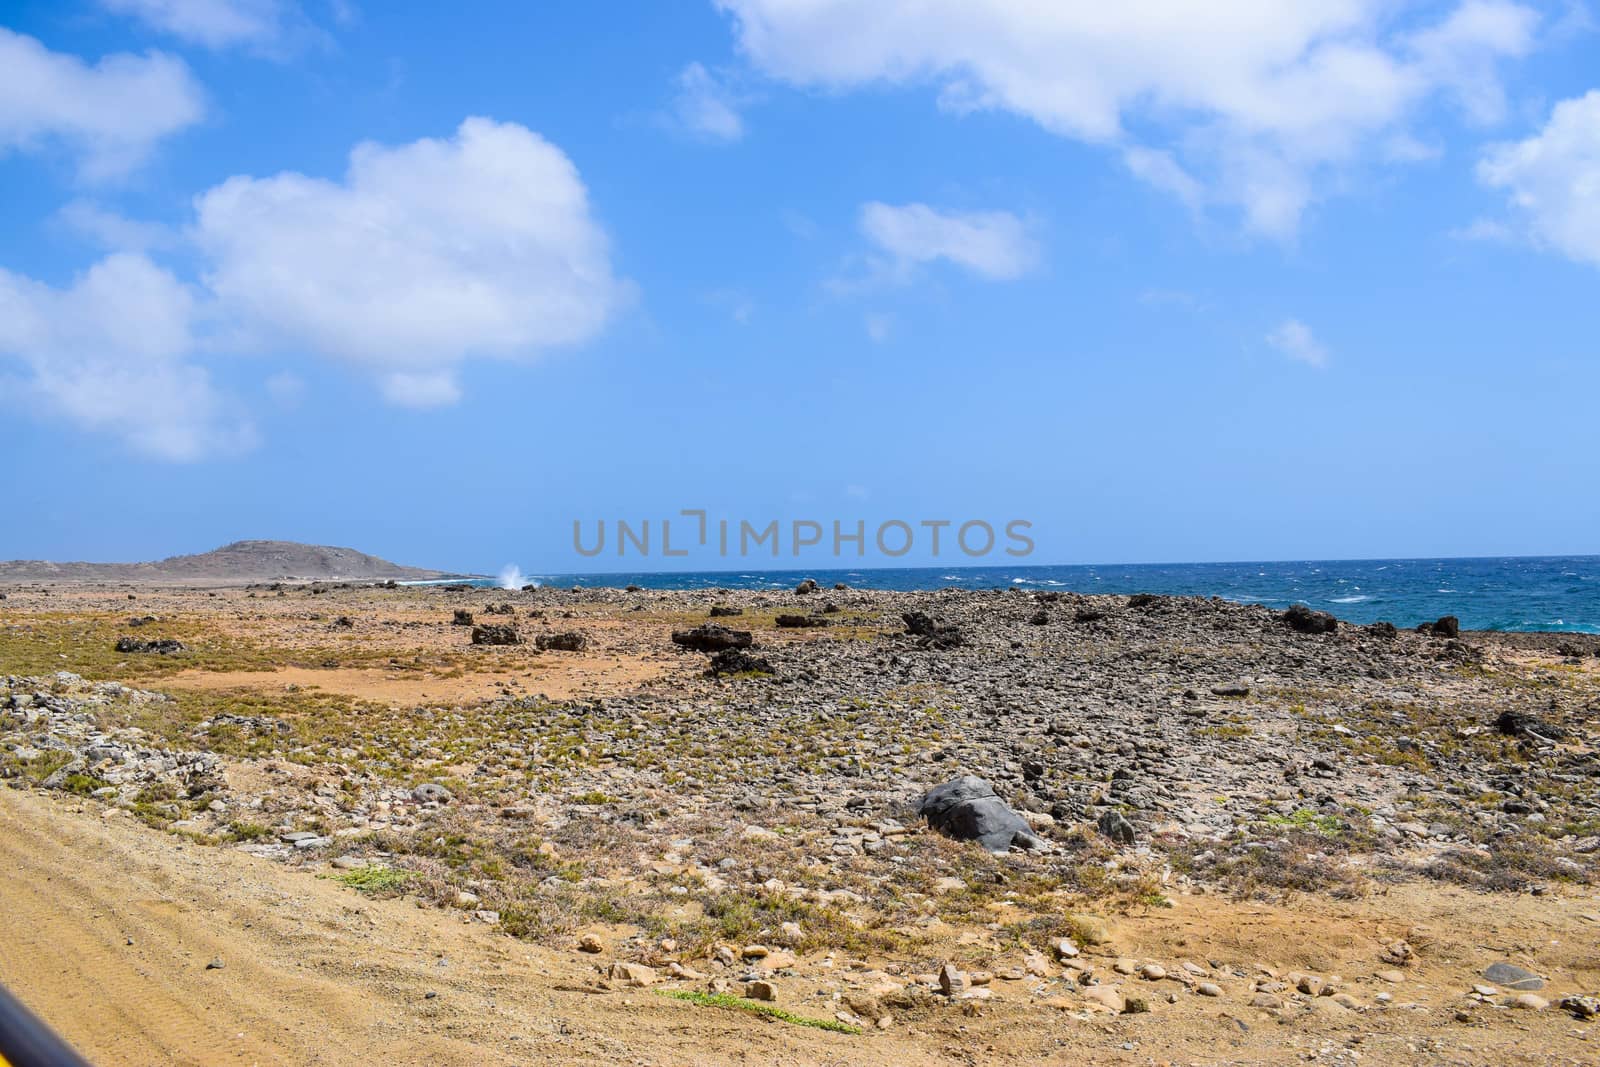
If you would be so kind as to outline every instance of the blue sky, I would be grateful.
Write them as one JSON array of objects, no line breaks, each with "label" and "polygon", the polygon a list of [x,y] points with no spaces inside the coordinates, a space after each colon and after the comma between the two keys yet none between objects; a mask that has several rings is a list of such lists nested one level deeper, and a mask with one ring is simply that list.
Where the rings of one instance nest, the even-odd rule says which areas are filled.
[{"label": "blue sky", "polygon": [[[346,544],[412,563],[482,570],[643,569],[670,561],[577,557],[572,520],[659,519],[689,507],[748,521],[1029,520],[1039,563],[1599,552],[1600,35],[1583,5],[1502,0],[1083,5],[897,0],[435,5],[273,0],[11,0],[0,14],[0,467],[9,510],[0,558],[145,559],[257,536]],[[699,555],[674,566],[748,566]],[[926,538],[900,563],[928,562]]]}]

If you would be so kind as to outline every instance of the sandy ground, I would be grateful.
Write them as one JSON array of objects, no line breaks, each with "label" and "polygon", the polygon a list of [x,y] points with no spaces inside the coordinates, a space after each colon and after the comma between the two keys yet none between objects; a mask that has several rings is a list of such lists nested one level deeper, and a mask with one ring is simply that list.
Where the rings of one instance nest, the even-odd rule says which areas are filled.
[{"label": "sandy ground", "polygon": [[[538,1064],[1281,1063],[1288,1061],[1524,1064],[1600,1062],[1587,1028],[1556,1012],[1531,1013],[1484,1007],[1458,1022],[1459,996],[1484,958],[1536,959],[1555,985],[1591,986],[1600,975],[1595,899],[1504,897],[1406,887],[1347,906],[1307,900],[1281,907],[1188,896],[1166,909],[1117,921],[1115,951],[1135,957],[1253,960],[1338,974],[1361,1001],[1390,989],[1396,1006],[1366,1013],[1315,1011],[1285,1021],[1233,1004],[1186,997],[1150,1015],[1084,1019],[1008,991],[969,1014],[947,1011],[858,1037],[830,1034],[668,1001],[642,990],[598,989],[595,963],[575,953],[530,946],[404,899],[372,901],[327,880],[230,850],[191,845],[79,803],[9,789],[0,791],[0,978],[96,1064]],[[1401,935],[1421,947],[1420,961],[1393,987],[1377,980],[1379,946]],[[1161,984],[1124,979],[1146,996],[1160,996]]]}]

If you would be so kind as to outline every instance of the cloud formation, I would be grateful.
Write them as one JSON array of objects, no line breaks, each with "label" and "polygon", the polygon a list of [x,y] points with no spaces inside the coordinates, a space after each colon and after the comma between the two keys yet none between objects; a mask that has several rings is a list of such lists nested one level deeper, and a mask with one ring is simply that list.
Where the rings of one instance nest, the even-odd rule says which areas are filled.
[{"label": "cloud formation", "polygon": [[269,178],[234,177],[198,197],[192,237],[208,264],[203,276],[223,315],[264,347],[299,349],[348,361],[376,372],[389,399],[412,407],[455,401],[454,368],[472,357],[524,357],[545,348],[582,342],[594,336],[626,298],[627,286],[612,275],[607,236],[591,216],[586,190],[572,162],[556,147],[521,125],[469,117],[451,139],[425,139],[394,148],[367,142],[353,150],[347,175],[337,182],[289,172]]},{"label": "cloud formation", "polygon": [[1289,359],[1319,368],[1325,367],[1330,359],[1327,350],[1315,337],[1309,327],[1299,320],[1291,318],[1286,320],[1267,335],[1266,342]]},{"label": "cloud formation", "polygon": [[247,450],[255,441],[255,428],[212,386],[207,370],[193,362],[196,295],[169,273],[137,253],[115,253],[103,259],[65,289],[56,289],[0,269],[0,352],[19,357],[32,373],[23,388],[31,400],[87,429],[119,436],[138,452],[155,458],[184,461]]},{"label": "cloud formation", "polygon": [[903,278],[916,266],[943,259],[988,280],[1013,280],[1027,274],[1037,263],[1038,251],[1022,220],[1006,211],[970,212],[941,212],[920,202],[897,206],[875,201],[862,206],[859,221],[862,232],[877,249],[889,257],[889,272]]},{"label": "cloud formation", "polygon": [[0,151],[62,148],[75,159],[82,180],[103,181],[120,177],[141,165],[157,142],[199,121],[204,112],[203,92],[181,59],[158,52],[108,55],[92,66],[76,56],[51,51],[37,40],[0,27]]},{"label": "cloud formation", "polygon": [[1506,190],[1511,203],[1534,240],[1575,260],[1600,266],[1600,90],[1591,90],[1586,95],[1557,103],[1544,127],[1529,139],[1492,148],[1479,165],[1479,178],[1490,186]]},{"label": "cloud formation", "polygon": [[270,45],[280,40],[291,17],[296,14],[295,5],[285,0],[100,0],[101,6],[110,12],[134,18],[159,31],[170,34],[187,42],[215,49],[238,45]]},{"label": "cloud formation", "polygon": [[[0,352],[20,357],[51,409],[88,428],[118,434],[146,454],[181,460],[248,446],[255,437],[212,386],[198,361],[197,327],[205,322],[209,350],[233,348],[320,356],[351,364],[369,373],[388,402],[409,407],[432,407],[459,401],[458,367],[474,358],[520,359],[594,337],[629,296],[630,286],[612,274],[607,236],[590,213],[587,192],[574,166],[561,150],[520,125],[469,117],[449,139],[424,139],[396,147],[367,143],[353,149],[347,174],[339,182],[287,172],[270,178],[233,177],[198,197],[184,240],[202,263],[198,286],[187,286],[139,252],[114,252],[64,291],[0,270]],[[134,246],[127,223],[85,207],[70,213],[74,222]]]},{"label": "cloud formation", "polygon": [[694,62],[687,65],[676,78],[677,92],[673,102],[673,118],[684,131],[705,140],[728,142],[739,140],[744,135],[744,124],[735,100],[725,85],[700,63]]},{"label": "cloud formation", "polygon": [[956,114],[992,109],[1024,116],[1055,134],[1115,148],[1133,173],[1192,204],[1231,205],[1252,231],[1281,238],[1293,235],[1323,173],[1382,156],[1430,98],[1446,93],[1473,121],[1493,120],[1505,107],[1496,65],[1532,49],[1538,13],[1510,0],[1463,0],[1441,20],[1421,26],[1397,19],[1390,0],[1329,0],[1319,3],[1231,0],[1199,5],[1178,0],[1128,0],[1119,4],[1038,3],[1027,0],[714,0],[733,19],[739,47],[756,69],[792,85],[839,91],[877,84],[933,86],[941,107]]}]

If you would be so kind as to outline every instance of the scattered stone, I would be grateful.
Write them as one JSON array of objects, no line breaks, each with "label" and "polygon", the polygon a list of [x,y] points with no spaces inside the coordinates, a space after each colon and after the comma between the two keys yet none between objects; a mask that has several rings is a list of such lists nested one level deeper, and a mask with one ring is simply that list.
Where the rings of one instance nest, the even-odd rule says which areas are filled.
[{"label": "scattered stone", "polygon": [[744,987],[744,995],[747,999],[766,1002],[773,1002],[778,999],[776,986],[772,982],[764,980],[757,980],[746,983]]},{"label": "scattered stone", "polygon": [[1521,991],[1536,991],[1543,988],[1544,982],[1538,975],[1508,962],[1497,962],[1490,965],[1484,970],[1483,975],[1487,980],[1510,990]]},{"label": "scattered stone", "polygon": [[422,783],[413,788],[411,797],[419,803],[448,803],[453,800],[453,796],[448,789],[435,783]]},{"label": "scattered stone", "polygon": [[924,612],[914,611],[901,614],[908,634],[920,638],[922,646],[940,649],[950,649],[962,646],[965,640],[964,635],[959,627],[940,623]]},{"label": "scattered stone", "polygon": [[621,981],[630,986],[641,988],[656,984],[660,980],[657,972],[652,968],[643,964],[618,962],[612,965],[609,974],[612,979]]},{"label": "scattered stone", "polygon": [[604,952],[606,947],[599,937],[593,934],[586,934],[579,939],[578,946],[579,950],[586,953],[597,954]]},{"label": "scattered stone", "polygon": [[1548,722],[1535,715],[1518,710],[1512,709],[1500,713],[1495,722],[1495,728],[1501,734],[1549,744],[1567,737],[1567,731],[1558,725]]},{"label": "scattered stone", "polygon": [[115,643],[115,651],[119,653],[132,654],[149,654],[170,655],[186,651],[186,646],[180,641],[169,638],[165,639],[143,640],[128,636],[123,636]]},{"label": "scattered stone", "polygon": [[808,595],[818,591],[819,586],[815,579],[810,578],[806,578],[797,585],[794,591],[796,595]]},{"label": "scattered stone", "polygon": [[1581,1020],[1588,1020],[1600,1015],[1600,997],[1579,995],[1569,995],[1562,998],[1559,1002],[1559,1006]]},{"label": "scattered stone", "polygon": [[1124,845],[1132,845],[1136,838],[1136,829],[1130,820],[1114,809],[1108,809],[1099,816],[1096,826],[1102,834],[1116,843]]},{"label": "scattered stone", "polygon": [[587,646],[587,638],[583,633],[576,631],[541,634],[535,638],[536,647],[542,651],[583,652]]},{"label": "scattered stone", "polygon": [[1199,995],[1209,997],[1221,997],[1223,993],[1222,988],[1213,982],[1205,981],[1197,984],[1194,991]]},{"label": "scattered stone", "polygon": [[775,617],[775,625],[780,628],[814,628],[825,627],[829,625],[828,620],[817,616],[794,614],[780,614]]},{"label": "scattered stone", "polygon": [[1532,993],[1521,993],[1510,999],[1510,1007],[1519,1009],[1541,1011],[1549,1008],[1549,1002],[1544,998]]},{"label": "scattered stone", "polygon": [[970,980],[967,974],[950,963],[945,963],[938,972],[937,980],[941,992],[948,996],[955,996],[960,993],[964,992],[970,988]]},{"label": "scattered stone", "polygon": [[205,970],[218,970],[226,968],[225,962],[220,958],[214,958],[206,964]]},{"label": "scattered stone", "polygon": [[522,639],[514,626],[507,624],[483,624],[473,626],[471,633],[471,644],[489,646],[508,646],[522,644]]},{"label": "scattered stone", "polygon": [[1438,619],[1431,627],[1431,634],[1436,637],[1449,638],[1458,638],[1460,631],[1459,619],[1452,615],[1447,615]]},{"label": "scattered stone", "polygon": [[1336,617],[1326,612],[1316,611],[1303,604],[1294,604],[1281,617],[1282,621],[1296,632],[1306,634],[1319,634],[1332,633],[1337,630],[1338,622]]},{"label": "scattered stone", "polygon": [[1249,696],[1250,688],[1247,684],[1234,684],[1222,685],[1211,687],[1210,693],[1215,696],[1229,698],[1240,698]]},{"label": "scattered stone", "polygon": [[465,609],[454,609],[451,625],[468,627],[473,626],[475,621],[473,613]]},{"label": "scattered stone", "polygon": [[684,648],[705,653],[713,653],[728,649],[746,649],[753,646],[753,635],[748,631],[733,630],[718,624],[708,623],[687,631],[674,631],[671,635],[672,642]]},{"label": "scattered stone", "polygon": [[977,841],[991,852],[1004,852],[1014,846],[1030,850],[1047,849],[1047,844],[1030,830],[1025,820],[1001,800],[987,781],[970,775],[964,775],[929,791],[920,801],[919,812],[935,830],[957,840]]},{"label": "scattered stone", "polygon": [[1095,985],[1084,989],[1083,995],[1086,1000],[1116,1014],[1122,1014],[1126,1009],[1126,1000],[1117,986],[1113,985]]},{"label": "scattered stone", "polygon": [[733,674],[774,674],[774,669],[768,659],[737,648],[726,648],[714,655],[710,662],[707,673],[717,677]]}]

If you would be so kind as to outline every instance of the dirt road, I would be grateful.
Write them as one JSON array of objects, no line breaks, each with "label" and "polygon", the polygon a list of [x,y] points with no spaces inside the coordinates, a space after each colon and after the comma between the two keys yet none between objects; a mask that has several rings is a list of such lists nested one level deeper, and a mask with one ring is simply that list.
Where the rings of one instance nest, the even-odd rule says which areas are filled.
[{"label": "dirt road", "polygon": [[408,900],[369,901],[337,884],[226,849],[187,845],[176,838],[30,793],[0,788],[0,980],[96,1064],[406,1064],[827,1062],[849,1052],[851,1039],[695,1009],[640,992],[598,995],[572,991],[594,980],[593,966],[534,948]]}]

